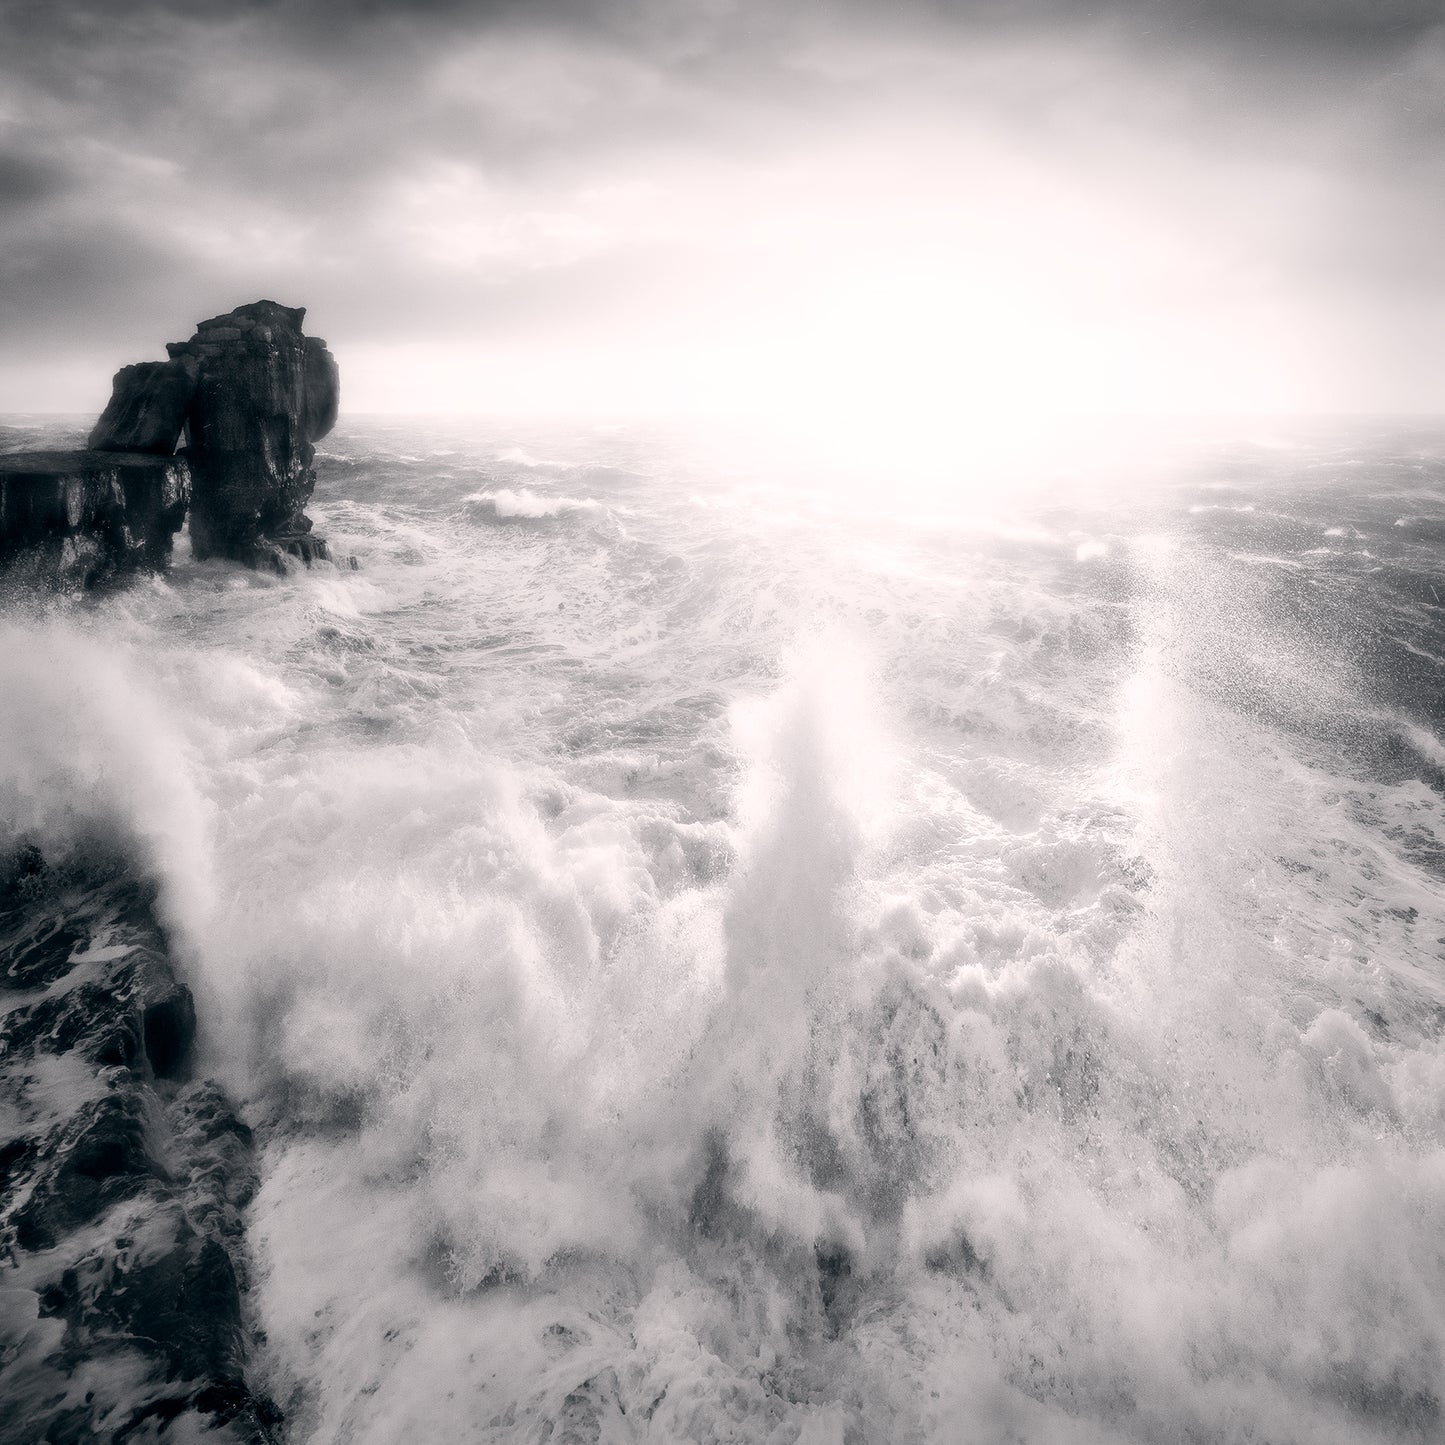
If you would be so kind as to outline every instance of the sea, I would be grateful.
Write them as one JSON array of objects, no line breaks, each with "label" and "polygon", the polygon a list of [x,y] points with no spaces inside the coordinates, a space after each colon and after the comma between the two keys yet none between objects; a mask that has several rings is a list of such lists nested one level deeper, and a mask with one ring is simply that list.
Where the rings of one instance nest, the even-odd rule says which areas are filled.
[{"label": "sea", "polygon": [[[342,563],[275,577],[192,557],[183,533],[169,574],[84,598],[8,596],[0,622],[0,826],[52,841],[105,830],[151,871],[200,1015],[203,1069],[221,1079],[258,1135],[263,1181],[248,1218],[254,1370],[296,1445],[480,1442],[959,1442],[1350,1442],[1440,1440],[1445,1430],[1445,424],[1437,420],[1192,424],[1170,440],[1022,469],[784,466],[659,428],[458,418],[346,418],[320,446],[312,517]],[[8,417],[0,447],[81,445],[87,418]]]}]

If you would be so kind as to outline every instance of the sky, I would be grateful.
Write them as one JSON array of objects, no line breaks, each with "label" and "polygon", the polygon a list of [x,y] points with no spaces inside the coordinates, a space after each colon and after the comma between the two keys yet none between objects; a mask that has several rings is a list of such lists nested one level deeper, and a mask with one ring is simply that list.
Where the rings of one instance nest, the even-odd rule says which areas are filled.
[{"label": "sky", "polygon": [[0,2],[0,410],[99,411],[115,369],[187,336],[197,320],[263,296],[300,306],[340,360],[344,410],[791,418],[802,428],[846,427],[867,413],[877,430],[1014,426],[1033,414],[1445,411],[1445,0],[795,0],[499,0],[489,4]]}]

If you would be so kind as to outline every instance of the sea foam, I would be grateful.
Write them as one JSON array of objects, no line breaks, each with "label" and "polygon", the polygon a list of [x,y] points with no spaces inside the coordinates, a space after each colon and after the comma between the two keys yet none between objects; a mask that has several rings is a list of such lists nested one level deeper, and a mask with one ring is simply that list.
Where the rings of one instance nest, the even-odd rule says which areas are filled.
[{"label": "sea foam", "polygon": [[[543,521],[576,502],[438,479],[425,437],[373,459],[361,430],[333,444],[362,462],[322,477],[317,520],[365,558],[361,574],[319,571],[273,586],[205,567],[51,622],[7,624],[3,794],[17,825],[74,838],[95,818],[144,850],[193,936],[205,1045],[264,1140],[264,1182],[249,1219],[262,1368],[296,1439],[939,1440],[1424,1440],[1438,1432],[1445,1351],[1445,1058],[1438,1030],[1441,806],[1425,714],[1407,695],[1383,700],[1359,618],[1386,618],[1419,650],[1429,634],[1387,576],[1323,572],[1310,506],[1267,475],[1233,480],[1255,512],[1189,512],[1187,498],[1074,514],[1065,500],[1005,531],[962,511],[787,503],[810,525],[780,528],[757,489],[607,451],[595,499],[630,527],[456,526],[459,511]],[[889,566],[858,565],[885,526]],[[507,447],[456,440],[483,467]],[[1293,506],[1298,541],[1268,531]]]}]

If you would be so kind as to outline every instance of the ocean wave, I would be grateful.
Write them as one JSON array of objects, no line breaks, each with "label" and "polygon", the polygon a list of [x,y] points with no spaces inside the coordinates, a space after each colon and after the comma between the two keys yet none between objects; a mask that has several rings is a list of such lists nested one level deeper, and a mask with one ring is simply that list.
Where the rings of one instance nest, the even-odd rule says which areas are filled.
[{"label": "ocean wave", "polygon": [[[1426,1439],[1439,1431],[1445,1252],[1438,734],[1391,711],[1351,667],[1388,593],[1309,550],[1239,566],[1178,496],[1106,518],[1065,498],[1037,516],[890,523],[882,485],[868,505],[746,490],[658,462],[627,539],[598,546],[633,486],[600,479],[552,484],[608,500],[495,487],[497,442],[474,448],[451,485],[389,493],[400,467],[375,459],[376,477],[322,479],[324,528],[365,553],[362,574],[318,570],[263,587],[232,571],[177,568],[170,581],[0,634],[0,801],[10,814],[64,839],[101,821],[139,842],[192,922],[197,989],[216,1058],[264,1145],[250,1290],[267,1382],[290,1431],[312,1444],[382,1445],[401,1439],[1246,1440]],[[1390,775],[1351,773],[1344,726],[1399,744]],[[529,536],[456,523],[543,523]]]},{"label": "ocean wave", "polygon": [[479,491],[468,495],[464,500],[476,507],[480,513],[502,519],[537,520],[581,512],[594,512],[602,510],[602,504],[591,498],[576,498],[564,496],[543,496],[529,490],[518,491],[506,488]]},{"label": "ocean wave", "polygon": [[165,920],[193,947],[202,938],[213,895],[209,831],[210,811],[193,778],[191,746],[156,689],[148,687],[134,652],[120,640],[90,637],[84,629],[61,618],[37,625],[0,624],[0,847],[30,842],[54,860],[106,848],[132,860],[142,872],[158,878]]}]

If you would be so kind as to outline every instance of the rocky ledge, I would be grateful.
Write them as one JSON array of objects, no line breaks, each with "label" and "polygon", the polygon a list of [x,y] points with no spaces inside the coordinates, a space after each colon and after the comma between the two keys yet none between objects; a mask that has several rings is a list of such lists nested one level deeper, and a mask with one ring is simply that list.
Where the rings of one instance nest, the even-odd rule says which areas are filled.
[{"label": "rocky ledge", "polygon": [[334,427],[339,405],[339,368],[324,342],[301,331],[305,312],[264,299],[202,322],[188,341],[168,344],[169,360],[132,363],[115,374],[111,398],[89,438],[89,450],[0,456],[0,563],[26,581],[85,587],[127,570],[164,567],[189,505],[192,549],[197,558],[222,557],[284,574],[294,559],[308,566],[330,554],[304,511],[315,487],[314,444]]},{"label": "rocky ledge", "polygon": [[21,578],[70,586],[91,586],[126,570],[163,567],[171,552],[173,537],[184,521],[191,488],[190,470],[184,457],[117,451],[84,450],[0,454],[0,564],[19,565]]},{"label": "rocky ledge", "polygon": [[242,1213],[257,1184],[251,1136],[216,1084],[191,1074],[195,1010],[155,917],[153,892],[120,864],[52,867],[33,849],[21,849],[0,878],[0,1256],[0,1445],[205,1438],[240,1445],[266,1445],[276,1439],[277,1413],[247,1382],[243,1302],[246,1280]]}]

